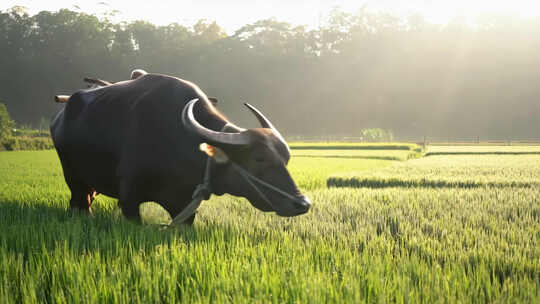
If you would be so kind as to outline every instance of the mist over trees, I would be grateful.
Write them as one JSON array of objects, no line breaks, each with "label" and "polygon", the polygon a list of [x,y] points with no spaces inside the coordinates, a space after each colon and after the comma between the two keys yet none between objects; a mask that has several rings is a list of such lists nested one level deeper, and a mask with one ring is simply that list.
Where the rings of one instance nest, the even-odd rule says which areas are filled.
[{"label": "mist over trees", "polygon": [[504,139],[540,138],[540,19],[514,19],[507,17],[486,17],[471,27],[458,20],[447,25],[431,25],[417,15],[405,19],[363,10],[353,14],[336,10],[330,13],[327,22],[318,28],[295,27],[273,19],[247,24],[230,36],[215,23],[202,20],[191,27],[175,24],[158,26],[142,21],[118,24],[95,16],[73,11],[43,12],[30,16],[17,7],[0,13],[0,101],[4,102],[14,121],[38,126],[43,117],[51,117],[61,106],[53,103],[54,94],[69,94],[83,87],[82,78],[88,76],[114,81],[127,79],[132,68],[142,68],[150,72],[169,74],[195,82],[209,95],[219,98],[219,107],[236,122],[255,125],[240,103],[247,101],[260,107],[286,135],[322,136],[331,135],[360,136],[360,130],[366,128],[392,129],[397,138],[419,138],[423,136],[457,138],[476,137]]}]

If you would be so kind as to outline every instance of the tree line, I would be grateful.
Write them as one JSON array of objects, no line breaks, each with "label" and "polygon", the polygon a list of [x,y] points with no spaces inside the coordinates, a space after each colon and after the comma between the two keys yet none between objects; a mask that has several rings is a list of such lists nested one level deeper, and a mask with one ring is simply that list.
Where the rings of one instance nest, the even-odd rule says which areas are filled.
[{"label": "tree line", "polygon": [[379,128],[392,130],[397,139],[426,136],[445,137],[540,138],[540,87],[538,83],[540,68],[540,19],[521,19],[499,16],[483,17],[473,27],[459,18],[446,25],[429,24],[419,14],[401,18],[387,14],[370,12],[366,9],[351,13],[335,10],[329,13],[326,22],[317,28],[296,26],[270,18],[246,25],[229,35],[217,23],[201,20],[191,27],[178,24],[159,26],[143,21],[115,23],[106,18],[66,9],[55,12],[44,11],[32,16],[19,7],[0,12],[0,102],[5,103],[13,119],[20,123],[38,125],[45,117],[50,118],[61,106],[53,103],[54,94],[71,93],[83,87],[82,78],[88,76],[114,81],[127,79],[132,68],[140,68],[153,72],[174,75],[197,83],[208,95],[219,98],[219,107],[232,119],[246,125],[256,125],[240,104],[245,101],[259,106],[285,134],[297,136],[338,135],[359,136],[363,128]]}]

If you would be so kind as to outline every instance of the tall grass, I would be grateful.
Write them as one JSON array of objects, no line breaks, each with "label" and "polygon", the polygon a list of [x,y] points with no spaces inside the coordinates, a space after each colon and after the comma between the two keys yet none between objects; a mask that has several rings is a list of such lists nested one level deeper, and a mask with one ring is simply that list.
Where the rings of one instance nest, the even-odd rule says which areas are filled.
[{"label": "tall grass", "polygon": [[370,187],[374,188],[387,187],[463,187],[467,188],[476,187],[540,187],[540,155],[454,155],[450,156],[432,156],[401,163],[397,163],[393,166],[367,172],[363,171],[342,173],[336,174],[328,179],[328,186],[335,186]]},{"label": "tall grass", "polygon": [[[202,303],[214,302],[241,303],[266,302],[275,303],[414,302],[439,303],[474,302],[483,303],[506,302],[539,302],[540,295],[540,190],[536,188],[390,188],[380,189],[358,188],[325,188],[326,178],[335,173],[358,168],[366,171],[389,170],[411,162],[420,166],[419,160],[403,163],[381,160],[314,158],[293,158],[290,165],[291,173],[315,203],[308,214],[293,218],[284,218],[255,210],[247,201],[229,196],[214,197],[200,207],[194,226],[164,230],[153,224],[164,220],[147,216],[160,216],[160,209],[154,205],[146,205],[143,210],[147,225],[136,225],[122,218],[114,200],[99,195],[92,217],[66,211],[69,197],[57,158],[53,151],[36,152],[0,152],[0,302],[96,303],[171,302]],[[502,162],[519,163],[519,156],[510,156]]]}]

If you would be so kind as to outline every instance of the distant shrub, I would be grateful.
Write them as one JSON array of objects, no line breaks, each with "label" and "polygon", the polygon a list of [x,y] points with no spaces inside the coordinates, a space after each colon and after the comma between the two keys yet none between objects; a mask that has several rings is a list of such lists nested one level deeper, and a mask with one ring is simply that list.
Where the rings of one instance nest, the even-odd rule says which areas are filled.
[{"label": "distant shrub", "polygon": [[10,136],[13,128],[15,124],[13,120],[12,121],[6,107],[3,103],[0,103],[0,142]]},{"label": "distant shrub", "polygon": [[13,129],[12,136],[21,137],[49,137],[51,133],[47,130],[41,130],[17,128],[18,129]]},{"label": "distant shrub", "polygon": [[0,103],[0,151],[6,150],[10,151],[23,150],[45,150],[55,148],[50,137],[50,133],[44,128],[48,122],[42,118],[42,122],[40,124],[40,130],[34,130],[29,126],[24,126],[19,129],[15,129],[15,123],[11,118],[4,103]]},{"label": "distant shrub", "polygon": [[42,150],[53,149],[54,147],[52,140],[50,138],[42,137],[8,137],[3,140],[0,146],[0,150],[1,149],[9,151],[26,150]]},{"label": "distant shrub", "polygon": [[394,136],[392,130],[386,130],[378,128],[369,128],[367,129],[362,129],[360,132],[363,141],[370,142],[391,142],[394,140]]}]

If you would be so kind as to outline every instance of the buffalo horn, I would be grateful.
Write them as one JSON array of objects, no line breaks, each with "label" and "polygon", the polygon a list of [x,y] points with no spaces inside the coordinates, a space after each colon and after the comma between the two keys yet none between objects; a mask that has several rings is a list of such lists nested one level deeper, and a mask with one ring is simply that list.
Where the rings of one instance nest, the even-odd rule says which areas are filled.
[{"label": "buffalo horn", "polygon": [[244,104],[256,117],[259,122],[263,128],[268,128],[274,131],[280,140],[287,146],[286,142],[282,136],[279,132],[273,125],[268,118],[267,118],[257,109],[253,106],[248,103],[244,103]]},{"label": "buffalo horn", "polygon": [[199,99],[193,99],[185,106],[182,112],[182,122],[184,126],[193,131],[204,139],[209,141],[211,143],[230,145],[248,145],[250,141],[248,134],[242,133],[229,133],[219,132],[208,129],[203,126],[195,119],[193,111],[194,106]]},{"label": "buffalo horn", "polygon": [[112,84],[111,82],[103,80],[97,78],[93,78],[85,77],[84,76],[83,81],[93,85],[102,86],[107,86]]}]

